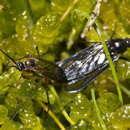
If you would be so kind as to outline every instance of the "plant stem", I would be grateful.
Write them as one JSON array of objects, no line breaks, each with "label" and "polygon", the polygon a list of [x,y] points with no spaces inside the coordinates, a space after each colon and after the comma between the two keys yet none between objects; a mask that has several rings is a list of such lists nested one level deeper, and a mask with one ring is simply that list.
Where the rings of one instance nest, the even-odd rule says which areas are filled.
[{"label": "plant stem", "polygon": [[51,91],[55,96],[59,106],[60,106],[60,111],[61,109],[62,113],[67,120],[71,125],[74,125],[76,123],[69,117],[68,113],[67,113],[62,105],[59,97],[53,86],[49,86],[49,87]]},{"label": "plant stem", "polygon": [[48,109],[48,107],[43,103],[39,101],[39,103],[43,108],[47,113],[48,111],[48,113],[56,123],[59,127],[61,130],[66,130],[64,126],[63,125],[59,120],[49,108],[49,112]]},{"label": "plant stem", "polygon": [[69,14],[74,7],[78,2],[78,0],[74,0],[73,2],[68,8],[62,16],[60,20],[60,22],[63,22],[64,20]]},{"label": "plant stem", "polygon": [[127,89],[124,85],[120,84],[120,87],[122,91],[130,97],[130,90]]},{"label": "plant stem", "polygon": [[100,30],[98,25],[95,24],[95,29],[97,33],[100,40],[101,41],[104,48],[105,53],[109,62],[110,67],[112,72],[112,76],[113,75],[117,90],[119,98],[120,101],[123,106],[123,102],[122,93],[121,92],[119,83],[115,69],[115,67],[112,61],[108,48],[105,42],[102,34]]},{"label": "plant stem", "polygon": [[101,126],[103,130],[107,130],[104,122],[101,117],[101,115],[100,111],[96,102],[95,96],[95,92],[93,87],[91,90],[91,94],[94,105],[96,110],[97,116],[101,125]]},{"label": "plant stem", "polygon": [[66,112],[63,108],[62,113],[67,120],[71,125],[75,125],[75,123],[69,116],[67,112]]},{"label": "plant stem", "polygon": [[85,38],[87,32],[90,31],[92,26],[96,20],[100,13],[100,8],[102,1],[103,0],[98,0],[94,2],[96,3],[94,9],[91,10],[90,15],[84,29],[82,33],[81,34],[81,38]]},{"label": "plant stem", "polygon": [[75,28],[72,28],[72,32],[70,34],[67,44],[67,49],[69,50],[72,46],[74,42],[74,38],[76,34],[76,32]]}]

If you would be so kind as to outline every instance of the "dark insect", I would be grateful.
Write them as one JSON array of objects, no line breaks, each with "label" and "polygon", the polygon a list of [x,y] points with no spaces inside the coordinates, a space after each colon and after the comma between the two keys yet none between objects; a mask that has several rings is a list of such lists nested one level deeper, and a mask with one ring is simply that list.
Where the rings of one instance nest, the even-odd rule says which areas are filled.
[{"label": "dark insect", "polygon": [[[57,62],[56,64],[45,60],[38,59],[32,58],[28,58],[24,63],[20,62],[16,63],[13,58],[12,58],[8,55],[2,50],[0,48],[0,51],[6,55],[13,63],[15,68],[22,72],[22,77],[27,79],[31,79],[37,81],[42,78],[47,78],[51,80],[57,81],[61,83],[65,83],[68,85],[67,88],[72,88],[68,86],[70,86],[81,80],[86,79],[79,86],[75,88],[69,89],[68,90],[70,93],[77,92],[85,88],[88,84],[109,67],[109,64],[104,51],[103,47],[101,43],[95,43],[93,46],[86,48],[75,54],[66,59],[67,60]],[[113,62],[117,61],[122,53],[124,53],[129,46],[130,48],[130,38],[125,38],[127,39],[112,39],[106,42]]]},{"label": "dark insect", "polygon": [[[87,87],[87,85],[91,82],[97,77],[104,71],[109,67],[109,64],[102,45],[99,41],[92,46],[84,49],[71,56],[67,59],[63,61],[57,62],[57,65],[62,69],[67,80],[67,84],[70,85],[74,84],[79,81],[84,79],[84,81],[78,86],[74,88],[68,87],[67,88],[70,93],[78,92]],[[120,55],[126,51],[126,49],[130,47],[130,38],[125,38],[127,39],[113,39],[106,41],[107,47],[108,45],[109,52],[111,56],[113,62],[117,61],[119,59]]]},{"label": "dark insect", "polygon": [[26,79],[30,79],[38,81],[39,80],[42,78],[48,78],[55,81],[63,82],[67,82],[66,77],[63,72],[62,68],[58,67],[59,66],[55,64],[46,60],[33,58],[29,58],[23,63],[24,62],[20,62],[16,63],[14,59],[7,54],[2,50],[0,48],[0,51],[6,55],[12,62],[13,63],[13,67],[14,67],[18,70],[22,72],[21,76]]}]

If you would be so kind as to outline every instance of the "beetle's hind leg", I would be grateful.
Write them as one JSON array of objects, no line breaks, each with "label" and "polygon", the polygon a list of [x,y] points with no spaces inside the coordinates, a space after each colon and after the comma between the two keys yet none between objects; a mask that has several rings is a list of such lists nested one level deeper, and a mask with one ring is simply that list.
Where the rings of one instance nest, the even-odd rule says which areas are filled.
[{"label": "beetle's hind leg", "polygon": [[48,78],[46,76],[45,81],[46,85],[45,83],[46,88],[46,92],[47,100],[48,112],[50,108],[50,105],[49,95],[48,90],[49,92],[48,83]]},{"label": "beetle's hind leg", "polygon": [[125,60],[125,61],[129,61],[130,63],[130,59],[126,57],[120,56],[119,60],[120,59]]}]

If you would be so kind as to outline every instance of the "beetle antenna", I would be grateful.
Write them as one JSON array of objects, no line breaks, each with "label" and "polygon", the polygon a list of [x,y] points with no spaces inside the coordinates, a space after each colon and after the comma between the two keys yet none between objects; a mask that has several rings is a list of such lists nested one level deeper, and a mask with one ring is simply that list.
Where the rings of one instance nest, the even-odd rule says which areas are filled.
[{"label": "beetle antenna", "polygon": [[5,52],[1,49],[0,50],[0,51],[10,59],[15,66],[17,66],[17,64],[13,58],[11,57]]},{"label": "beetle antenna", "polygon": [[40,55],[38,46],[37,45],[34,41],[30,33],[29,27],[29,23],[27,26],[27,30],[28,36],[34,45],[39,59],[40,59]]}]

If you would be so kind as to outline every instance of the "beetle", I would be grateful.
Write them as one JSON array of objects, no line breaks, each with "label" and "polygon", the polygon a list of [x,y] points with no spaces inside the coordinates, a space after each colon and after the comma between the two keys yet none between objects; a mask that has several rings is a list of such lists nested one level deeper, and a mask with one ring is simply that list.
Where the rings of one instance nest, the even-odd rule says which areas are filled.
[{"label": "beetle", "polygon": [[[72,85],[81,80],[84,79],[84,80],[80,85],[75,87],[76,88],[67,87],[67,91],[71,93],[74,93],[82,90],[87,87],[89,83],[90,83],[109,67],[109,63],[105,54],[104,49],[101,42],[98,42],[94,44],[94,45],[84,49],[76,53],[65,60],[63,61],[57,62],[57,65],[62,68],[67,79],[67,84],[71,86]],[[116,62],[120,57],[127,49],[128,48],[130,48],[130,38],[120,39],[122,38],[118,38],[116,39],[112,39],[105,41],[107,45],[109,52],[113,62]]]}]

